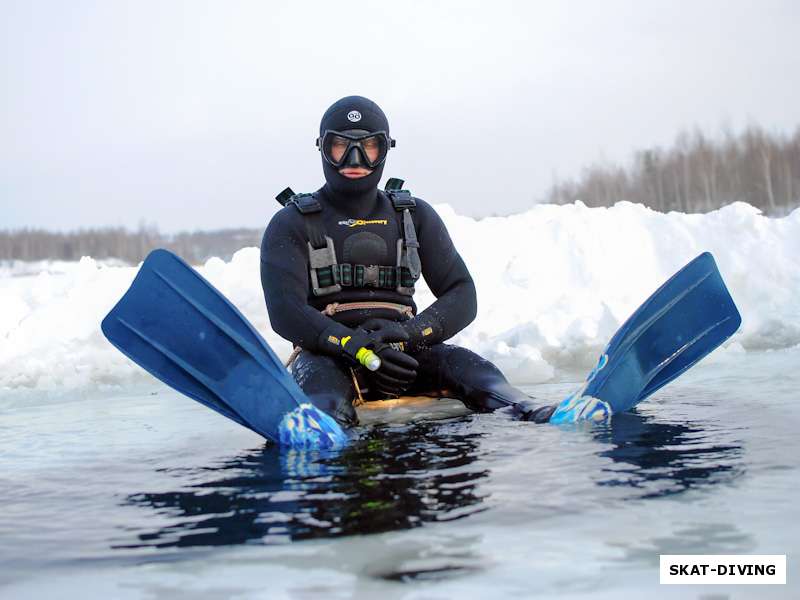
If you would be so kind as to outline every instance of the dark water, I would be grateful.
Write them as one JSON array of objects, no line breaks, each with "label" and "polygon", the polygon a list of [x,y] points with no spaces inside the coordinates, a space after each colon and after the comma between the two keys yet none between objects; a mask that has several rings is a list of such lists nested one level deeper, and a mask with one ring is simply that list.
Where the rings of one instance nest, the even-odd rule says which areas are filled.
[{"label": "dark water", "polygon": [[[113,546],[121,548],[240,544],[249,542],[278,543],[293,540],[384,532],[420,526],[427,522],[464,518],[485,508],[477,486],[489,473],[476,463],[479,453],[478,434],[457,435],[441,423],[422,423],[400,428],[375,427],[363,439],[340,452],[281,451],[274,447],[255,449],[213,467],[167,469],[163,472],[175,478],[179,490],[133,494],[124,500],[128,504],[169,516],[172,522],[169,526],[139,533],[128,543]],[[196,481],[188,487],[182,487],[186,480]]]},{"label": "dark water", "polygon": [[[373,427],[359,442],[338,453],[280,451],[273,447],[257,448],[213,467],[163,469],[158,471],[175,478],[177,490],[134,493],[124,503],[169,517],[170,525],[134,533],[130,541],[113,544],[112,548],[212,546],[248,543],[284,543],[289,540],[376,533],[418,527],[428,522],[460,520],[490,508],[479,485],[489,478],[490,470],[480,460],[480,433],[459,434],[459,425],[476,418],[467,416],[448,422],[426,422],[400,427]],[[596,441],[610,447],[597,453],[614,461],[596,485],[625,487],[625,496],[619,500],[657,497],[681,493],[694,488],[728,482],[744,474],[741,444],[717,444],[698,427],[665,423],[637,414],[626,414],[591,433]]]},{"label": "dark water", "polygon": [[[616,597],[625,596],[702,597],[702,589],[658,587],[659,553],[789,554],[789,581],[798,549],[797,458],[799,417],[795,350],[734,358],[693,371],[632,413],[615,417],[610,425],[558,427],[512,422],[499,415],[466,415],[366,427],[360,440],[340,452],[285,452],[262,444],[256,436],[163,389],[126,397],[101,393],[73,398],[4,397],[0,434],[0,505],[0,595],[11,597],[163,597],[204,592],[211,597],[257,597],[267,588],[278,597],[361,597],[445,597],[543,594],[567,597]],[[794,587],[736,588],[734,597],[793,597]],[[558,398],[572,386],[556,384],[530,390]]]}]

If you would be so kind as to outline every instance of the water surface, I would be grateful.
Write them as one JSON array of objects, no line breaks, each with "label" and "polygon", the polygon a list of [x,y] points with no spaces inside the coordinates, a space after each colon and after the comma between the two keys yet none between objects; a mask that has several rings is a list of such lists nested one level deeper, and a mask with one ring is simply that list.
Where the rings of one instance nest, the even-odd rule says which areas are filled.
[{"label": "water surface", "polygon": [[[259,437],[154,382],[141,389],[62,396],[8,393],[0,399],[0,596],[12,598],[351,597],[411,598],[564,597],[797,598],[798,492],[800,348],[781,351],[724,355],[691,371],[630,413],[616,417],[610,425],[556,427],[513,422],[499,415],[464,415],[458,406],[443,404],[418,421],[369,425],[360,440],[340,452],[283,452],[263,444]],[[788,586],[658,586],[658,558],[661,553],[788,554]],[[568,382],[530,387],[529,393],[559,399],[575,385]]]}]

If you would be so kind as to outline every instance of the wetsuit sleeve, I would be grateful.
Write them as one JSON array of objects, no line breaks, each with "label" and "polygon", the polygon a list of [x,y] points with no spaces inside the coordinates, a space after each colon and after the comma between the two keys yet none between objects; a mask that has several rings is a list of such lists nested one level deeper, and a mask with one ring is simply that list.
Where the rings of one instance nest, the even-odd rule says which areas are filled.
[{"label": "wetsuit sleeve", "polygon": [[417,200],[415,219],[423,277],[437,299],[433,304],[409,321],[404,326],[411,336],[411,346],[430,345],[445,341],[463,329],[473,321],[477,313],[477,298],[473,280],[463,260],[457,251],[442,220],[432,207],[424,201]]},{"label": "wetsuit sleeve", "polygon": [[[263,236],[261,247],[261,281],[271,325],[276,333],[304,349],[335,355],[342,353],[337,341],[352,332],[349,328],[338,323],[309,305],[308,249],[301,216],[290,206],[278,212],[270,222]],[[329,341],[332,336],[336,341]]]}]

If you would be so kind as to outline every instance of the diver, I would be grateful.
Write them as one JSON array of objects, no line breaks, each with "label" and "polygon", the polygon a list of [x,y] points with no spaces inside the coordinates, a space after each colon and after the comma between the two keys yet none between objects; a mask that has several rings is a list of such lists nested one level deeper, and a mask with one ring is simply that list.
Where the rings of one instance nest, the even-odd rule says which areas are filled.
[{"label": "diver", "polygon": [[[511,385],[496,366],[466,348],[443,343],[470,324],[478,313],[475,285],[442,220],[429,204],[400,188],[402,182],[390,178],[386,191],[378,189],[388,153],[394,145],[387,118],[378,105],[361,96],[348,96],[332,104],[323,115],[316,143],[321,153],[325,185],[313,194],[294,194],[288,188],[278,199],[286,205],[270,221],[261,243],[261,280],[271,324],[276,332],[296,345],[291,368],[293,377],[315,406],[331,415],[344,427],[358,423],[354,402],[407,395],[446,395],[460,399],[468,408],[482,413],[504,408],[517,419],[547,422],[556,406],[542,406]],[[419,314],[413,298],[415,284],[421,275],[437,299]]]}]

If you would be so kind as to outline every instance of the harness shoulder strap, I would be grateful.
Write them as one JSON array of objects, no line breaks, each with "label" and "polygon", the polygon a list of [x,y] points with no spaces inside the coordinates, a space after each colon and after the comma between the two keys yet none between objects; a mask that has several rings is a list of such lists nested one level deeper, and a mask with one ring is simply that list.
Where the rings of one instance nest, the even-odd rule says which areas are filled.
[{"label": "harness shoulder strap", "polygon": [[[311,245],[314,249],[325,247],[327,236],[321,218],[322,206],[314,194],[304,193],[292,194],[285,202],[284,206],[292,205],[303,215],[306,231]],[[276,198],[279,198],[291,189],[287,188]]]},{"label": "harness shoulder strap", "polygon": [[407,209],[413,210],[416,206],[416,201],[408,190],[387,190],[386,193],[390,199],[396,211],[401,212]]},{"label": "harness shoulder strap", "polygon": [[384,186],[384,190],[388,192],[396,190],[401,190],[404,183],[404,179],[394,178],[389,178]]},{"label": "harness shoulder strap", "polygon": [[321,218],[322,206],[315,194],[302,193],[297,195],[288,187],[275,198],[284,206],[293,205],[302,215],[308,238],[309,268],[313,293],[318,296],[339,292],[343,285],[355,285],[359,287],[367,285],[389,288],[393,287],[402,294],[410,295],[414,294],[414,285],[421,275],[421,264],[418,252],[419,245],[411,213],[416,208],[416,201],[408,190],[402,190],[403,180],[392,178],[386,184],[385,191],[396,211],[402,214],[402,234],[397,243],[397,267],[383,267],[343,264],[338,264],[332,239],[327,235]]},{"label": "harness shoulder strap", "polygon": [[392,203],[395,210],[402,213],[403,226],[402,239],[398,240],[397,257],[398,255],[398,270],[407,269],[411,281],[398,281],[398,291],[405,294],[414,294],[414,283],[419,279],[421,272],[421,263],[418,252],[419,246],[411,213],[416,207],[416,201],[408,190],[400,189],[405,182],[400,179],[390,178],[385,187],[385,191]]},{"label": "harness shoulder strap", "polygon": [[301,214],[310,214],[321,211],[322,207],[314,194],[306,193],[296,193],[288,186],[275,197],[278,202],[283,206],[287,206],[293,203]]},{"label": "harness shoulder strap", "polygon": [[292,197],[295,196],[295,192],[289,187],[287,187],[274,198],[283,206],[286,206]]},{"label": "harness shoulder strap", "polygon": [[322,210],[322,206],[314,194],[306,193],[299,193],[301,194],[296,194],[288,201],[294,204],[299,212],[304,215],[310,215],[316,213],[320,213]]},{"label": "harness shoulder strap", "polygon": [[327,235],[321,218],[322,206],[315,194],[303,193],[296,194],[288,187],[275,198],[285,206],[293,205],[302,216],[308,238],[309,268],[313,293],[317,296],[333,293],[340,291],[341,287],[333,278],[332,274],[337,262],[333,240]]}]

